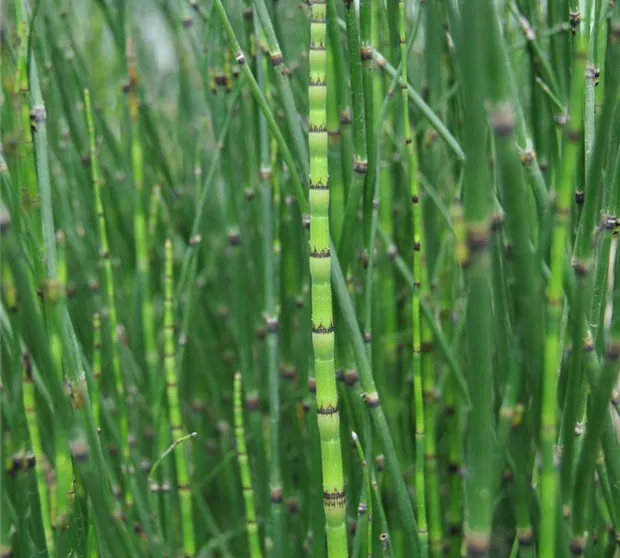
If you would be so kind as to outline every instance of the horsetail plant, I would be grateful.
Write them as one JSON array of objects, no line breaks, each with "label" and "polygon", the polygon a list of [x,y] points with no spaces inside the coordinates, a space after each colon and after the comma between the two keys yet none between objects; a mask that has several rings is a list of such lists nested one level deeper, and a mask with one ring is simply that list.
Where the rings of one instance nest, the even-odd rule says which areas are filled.
[{"label": "horsetail plant", "polygon": [[0,31],[0,556],[89,556],[346,557],[559,558],[617,558],[620,527],[620,407],[618,367],[620,115],[619,2],[465,0],[438,2],[231,0],[33,2],[4,2]]},{"label": "horsetail plant", "polygon": [[309,97],[309,112],[308,135],[310,166],[310,186],[309,197],[310,219],[309,247],[312,307],[311,325],[316,386],[317,423],[321,440],[321,456],[323,480],[323,498],[326,525],[328,557],[347,556],[347,539],[345,517],[345,500],[343,470],[340,437],[340,416],[335,374],[334,345],[334,324],[332,311],[330,233],[329,218],[329,175],[327,151],[328,143],[326,120],[327,85],[326,26],[326,1],[316,1],[310,6]]},{"label": "horsetail plant", "polygon": [[260,558],[263,556],[258,535],[258,530],[254,500],[254,494],[249,466],[249,460],[247,450],[243,414],[242,391],[242,375],[237,371],[234,376],[234,411],[235,433],[237,448],[237,459],[239,464],[245,509],[247,537],[249,548],[249,558]]},{"label": "horsetail plant", "polygon": [[407,154],[409,184],[412,207],[413,231],[413,277],[414,283],[412,297],[413,353],[412,366],[413,390],[415,417],[415,444],[416,448],[415,483],[418,529],[423,556],[428,555],[428,539],[425,473],[424,463],[425,447],[425,425],[422,376],[422,360],[420,306],[420,292],[423,281],[421,260],[422,240],[422,229],[417,159],[413,136],[409,121],[409,115],[407,89],[407,76],[405,22],[406,13],[404,0],[399,0],[399,37],[401,60],[401,93],[405,140],[405,147]]},{"label": "horsetail plant", "polygon": [[[165,267],[164,330],[165,340],[164,361],[170,430],[173,440],[181,439],[183,433],[182,418],[180,410],[180,401],[176,368],[174,309],[174,285],[172,244],[169,238],[165,241]],[[176,471],[181,510],[183,538],[183,549],[186,555],[192,556],[196,553],[189,474],[186,454],[181,447],[181,451],[175,451],[175,457]]]}]

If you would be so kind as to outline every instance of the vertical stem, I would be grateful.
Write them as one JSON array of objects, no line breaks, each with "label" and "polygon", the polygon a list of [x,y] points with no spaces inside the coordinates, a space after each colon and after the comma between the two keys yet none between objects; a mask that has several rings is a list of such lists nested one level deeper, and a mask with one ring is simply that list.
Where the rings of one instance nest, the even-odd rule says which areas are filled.
[{"label": "vertical stem", "polygon": [[[174,311],[174,285],[172,243],[169,238],[165,241],[165,269],[164,328],[165,344],[164,359],[169,418],[172,440],[179,440],[183,435],[183,430],[176,366]],[[181,509],[183,550],[186,555],[191,557],[195,555],[196,549],[195,541],[188,467],[185,448],[181,447],[175,454],[176,473]]]},{"label": "vertical stem", "polygon": [[469,362],[469,385],[476,388],[471,390],[472,404],[468,422],[467,447],[467,475],[465,484],[466,502],[465,539],[468,556],[485,557],[489,550],[493,502],[494,496],[491,490],[493,481],[493,441],[494,435],[492,360],[493,345],[491,296],[489,280],[490,266],[489,250],[491,214],[486,137],[485,115],[483,101],[487,92],[485,61],[487,57],[484,40],[486,22],[493,16],[490,0],[484,2],[465,0],[461,7],[461,37],[477,37],[461,43],[461,68],[464,108],[464,140],[466,155],[463,202],[470,264],[467,269],[468,292],[467,315],[467,351]]},{"label": "vertical stem", "polygon": [[262,558],[254,501],[254,496],[248,459],[243,414],[242,391],[242,375],[237,371],[234,376],[234,408],[235,436],[237,447],[237,457],[239,464],[245,506],[247,535],[250,554],[250,558]]},{"label": "vertical stem", "polygon": [[408,166],[410,191],[412,206],[413,230],[413,278],[414,282],[412,298],[413,332],[413,387],[415,418],[415,456],[416,460],[415,471],[415,497],[419,534],[423,556],[428,554],[428,535],[426,511],[424,459],[425,437],[425,432],[421,358],[421,331],[420,308],[420,294],[422,279],[421,255],[422,243],[422,216],[420,201],[417,160],[413,136],[413,131],[409,121],[408,95],[407,86],[407,56],[405,32],[406,13],[404,0],[399,0],[399,28],[401,65],[401,92],[405,146]]},{"label": "vertical stem", "polygon": [[564,298],[563,289],[563,273],[570,222],[570,202],[574,180],[576,175],[579,143],[582,136],[585,57],[585,43],[580,33],[577,49],[570,94],[569,119],[565,128],[566,136],[556,184],[552,192],[555,200],[552,230],[550,267],[551,277],[546,288],[547,308],[545,349],[540,430],[540,438],[542,454],[541,493],[540,558],[555,558],[557,486],[554,445],[556,441],[557,421],[557,372],[561,363],[560,352],[560,325]]},{"label": "vertical stem", "polygon": [[340,431],[339,405],[335,374],[334,351],[334,328],[332,308],[329,209],[329,179],[327,155],[328,143],[326,121],[326,2],[319,0],[311,4],[310,30],[309,127],[310,169],[310,243],[309,241],[312,308],[311,324],[314,355],[314,370],[316,381],[317,422],[320,436],[323,479],[323,498],[326,519],[328,558],[343,557],[347,556],[347,538],[345,518],[345,500]]}]

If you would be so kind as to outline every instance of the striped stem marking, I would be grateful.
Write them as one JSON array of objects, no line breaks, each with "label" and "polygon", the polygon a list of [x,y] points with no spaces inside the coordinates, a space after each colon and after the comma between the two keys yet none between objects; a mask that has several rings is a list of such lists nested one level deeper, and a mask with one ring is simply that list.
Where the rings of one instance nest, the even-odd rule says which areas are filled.
[{"label": "striped stem marking", "polygon": [[311,321],[314,356],[314,372],[316,379],[317,422],[320,436],[323,479],[323,496],[327,527],[328,558],[347,556],[347,539],[345,517],[345,498],[341,446],[339,434],[339,413],[334,360],[334,326],[332,310],[329,210],[328,141],[326,121],[326,0],[319,0],[311,4],[310,33],[309,122],[310,178],[309,204],[310,208],[310,260],[312,311]]}]

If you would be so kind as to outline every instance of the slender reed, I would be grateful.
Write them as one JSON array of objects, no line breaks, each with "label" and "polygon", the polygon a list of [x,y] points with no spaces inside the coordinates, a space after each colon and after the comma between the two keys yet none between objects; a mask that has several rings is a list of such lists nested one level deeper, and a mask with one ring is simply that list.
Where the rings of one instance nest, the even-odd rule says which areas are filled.
[{"label": "slender reed", "polygon": [[316,384],[317,421],[321,442],[321,455],[323,478],[323,498],[325,514],[328,554],[330,558],[347,555],[347,541],[345,517],[345,497],[339,424],[340,418],[334,359],[334,325],[332,309],[329,210],[329,177],[327,152],[328,144],[326,121],[326,94],[327,90],[326,73],[326,2],[316,0],[310,7],[309,98],[310,107],[309,120],[310,175],[310,225],[309,244],[312,308],[311,324]]}]

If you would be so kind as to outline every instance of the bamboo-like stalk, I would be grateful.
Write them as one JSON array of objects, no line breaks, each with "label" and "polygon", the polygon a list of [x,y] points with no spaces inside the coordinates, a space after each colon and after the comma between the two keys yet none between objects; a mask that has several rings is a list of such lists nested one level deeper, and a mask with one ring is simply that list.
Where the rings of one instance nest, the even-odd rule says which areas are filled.
[{"label": "bamboo-like stalk", "polygon": [[570,201],[576,169],[579,144],[582,132],[585,59],[585,42],[581,34],[577,47],[570,97],[569,119],[566,125],[565,140],[557,182],[554,186],[555,199],[551,242],[550,279],[546,288],[547,308],[544,370],[542,382],[542,395],[540,431],[540,439],[542,447],[540,553],[541,558],[555,557],[557,485],[554,445],[556,440],[557,405],[556,401],[557,371],[559,365],[560,335],[560,324],[563,302],[563,272],[566,244],[570,223]]},{"label": "bamboo-like stalk", "polygon": [[415,496],[418,525],[418,531],[424,557],[428,552],[428,535],[424,457],[425,451],[425,434],[424,399],[422,380],[420,297],[421,286],[423,281],[421,259],[423,225],[418,177],[418,166],[412,126],[410,126],[407,87],[407,64],[405,31],[406,15],[404,0],[399,0],[399,31],[401,50],[401,95],[408,169],[408,178],[412,207],[413,229],[413,276],[414,284],[412,296],[413,332],[413,358],[412,362],[413,388],[415,419],[415,454],[416,458],[415,477]]},{"label": "bamboo-like stalk", "polygon": [[[164,360],[170,429],[172,440],[180,439],[183,435],[183,429],[176,366],[174,309],[174,285],[172,244],[169,238],[165,241],[165,266],[164,329],[165,343]],[[175,453],[177,484],[181,506],[183,550],[186,556],[194,556],[196,551],[189,475],[187,457],[183,447]]]},{"label": "bamboo-like stalk", "polygon": [[494,435],[493,406],[491,296],[488,271],[490,263],[489,252],[491,213],[487,154],[485,147],[486,128],[484,124],[484,112],[483,99],[487,92],[487,82],[483,60],[486,53],[483,40],[485,22],[492,16],[491,1],[477,2],[463,2],[461,10],[461,37],[476,36],[481,40],[462,42],[461,70],[464,108],[464,141],[466,153],[463,200],[469,258],[467,271],[468,293],[467,316],[467,350],[470,374],[468,381],[476,389],[472,391],[472,406],[468,419],[467,452],[467,476],[465,482],[466,503],[465,520],[465,542],[469,556],[487,556],[489,550],[493,497],[491,489],[493,480],[492,447],[490,443]]},{"label": "bamboo-like stalk", "polygon": [[[155,332],[155,323],[151,289],[150,285],[147,231],[147,223],[144,212],[144,206],[146,202],[144,186],[144,156],[139,127],[139,114],[137,90],[138,86],[137,67],[134,40],[128,37],[126,45],[126,54],[128,77],[127,85],[129,112],[131,123],[130,137],[131,145],[131,160],[132,180],[135,194],[134,207],[134,246],[136,257],[136,271],[139,288],[141,307],[141,316],[146,362],[151,390],[155,379],[157,359],[157,348]],[[130,451],[127,445],[125,451]]]},{"label": "bamboo-like stalk", "polygon": [[309,128],[310,170],[310,233],[309,244],[312,308],[311,324],[314,355],[314,372],[316,379],[317,422],[321,441],[321,456],[323,476],[323,496],[326,524],[328,557],[333,558],[347,556],[347,539],[345,517],[345,500],[342,456],[339,425],[340,421],[338,395],[336,386],[334,352],[334,325],[332,309],[329,209],[329,177],[327,151],[328,147],[326,120],[327,65],[326,50],[326,2],[319,0],[311,5],[310,27]]},{"label": "bamboo-like stalk", "polygon": [[254,500],[254,492],[252,486],[251,476],[248,461],[248,457],[243,416],[242,389],[242,375],[237,371],[234,376],[234,406],[235,436],[237,447],[237,457],[239,464],[245,506],[246,520],[246,526],[250,556],[252,558],[262,558],[262,551],[260,545]]},{"label": "bamboo-like stalk", "polygon": [[[266,331],[269,401],[270,474],[269,478],[271,510],[270,518],[272,526],[273,551],[276,556],[284,553],[284,529],[282,511],[282,498],[283,494],[281,468],[280,435],[281,408],[280,403],[280,382],[278,365],[279,351],[279,318],[277,306],[278,294],[277,278],[278,274],[277,256],[278,228],[278,202],[277,181],[273,181],[267,125],[264,115],[259,116],[260,166],[260,193],[262,200],[262,210],[264,277],[264,318]],[[261,56],[258,79],[268,99],[270,95],[270,84],[267,78],[267,60],[265,56]]]}]

